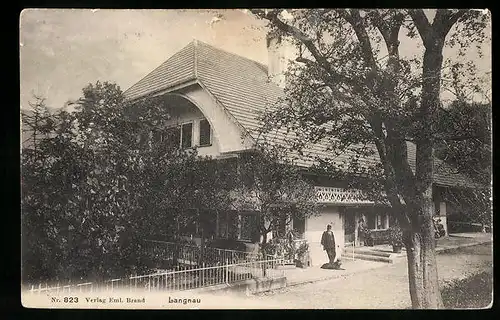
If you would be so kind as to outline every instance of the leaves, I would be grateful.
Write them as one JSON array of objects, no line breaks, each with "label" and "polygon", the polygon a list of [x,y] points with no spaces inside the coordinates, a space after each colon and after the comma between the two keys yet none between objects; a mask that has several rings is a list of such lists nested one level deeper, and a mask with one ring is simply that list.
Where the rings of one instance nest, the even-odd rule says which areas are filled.
[{"label": "leaves", "polygon": [[[22,150],[22,188],[23,230],[27,244],[23,253],[24,268],[23,277],[33,279],[61,277],[66,278],[121,276],[130,270],[147,267],[143,262],[145,251],[139,247],[144,236],[174,238],[178,235],[178,228],[172,221],[188,220],[194,215],[190,208],[223,208],[227,203],[227,189],[223,188],[224,179],[220,179],[222,168],[211,166],[213,162],[209,159],[200,162],[195,150],[188,152],[179,149],[177,143],[152,144],[148,134],[153,130],[163,129],[163,123],[154,119],[164,119],[165,111],[161,100],[153,99],[142,101],[134,106],[126,103],[119,88],[114,84],[98,82],[83,89],[83,97],[76,102],[76,112],[70,113],[61,110],[52,114],[47,112],[42,98],[38,99],[35,114],[23,118],[23,122],[38,133]],[[145,143],[136,143],[139,135],[146,136]]]},{"label": "leaves", "polygon": [[[434,25],[422,10],[350,9],[313,9],[292,13],[294,18],[286,21],[278,16],[279,11],[255,12],[259,16],[268,20],[273,31],[293,38],[306,49],[287,72],[287,84],[284,97],[263,118],[262,136],[279,136],[290,146],[288,152],[300,161],[314,162],[336,176],[343,170],[348,177],[363,177],[358,184],[371,192],[381,186],[386,189],[386,194],[395,193],[393,205],[399,208],[403,205],[398,199],[402,197],[410,204],[422,187],[430,184],[432,156],[419,154],[417,162],[417,176],[411,171],[406,154],[406,141],[414,141],[419,145],[418,150],[433,144],[432,135],[437,133],[440,128],[435,126],[440,86],[439,77],[432,76],[442,68],[438,58],[443,52],[444,38],[448,34],[470,44],[482,41],[488,18],[470,10],[438,10]],[[411,42],[403,42],[405,34],[412,39],[418,37],[435,58],[404,57],[399,54],[399,47]],[[460,90],[475,84],[476,80],[461,76],[472,73],[473,63],[459,64],[454,60],[454,68],[443,69],[443,75],[452,70],[462,81]],[[317,32],[312,32],[312,22]],[[478,31],[473,37],[472,30]],[[398,32],[403,27],[406,32]]]}]

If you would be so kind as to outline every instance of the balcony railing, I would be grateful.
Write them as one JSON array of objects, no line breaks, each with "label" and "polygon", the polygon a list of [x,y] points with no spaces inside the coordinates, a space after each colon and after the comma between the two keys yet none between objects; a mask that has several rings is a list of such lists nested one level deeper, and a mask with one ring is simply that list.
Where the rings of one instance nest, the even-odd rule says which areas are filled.
[{"label": "balcony railing", "polygon": [[366,199],[361,190],[349,189],[330,187],[316,187],[317,200],[319,203],[338,204],[373,204],[374,202]]}]

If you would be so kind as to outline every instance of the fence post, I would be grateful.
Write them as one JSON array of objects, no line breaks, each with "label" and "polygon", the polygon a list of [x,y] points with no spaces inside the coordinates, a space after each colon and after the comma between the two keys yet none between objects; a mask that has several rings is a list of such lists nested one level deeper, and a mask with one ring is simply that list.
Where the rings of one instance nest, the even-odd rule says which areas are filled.
[{"label": "fence post", "polygon": [[263,263],[263,277],[266,277],[267,275],[267,263],[268,259],[265,259]]},{"label": "fence post", "polygon": [[230,260],[226,259],[225,277],[225,280],[226,284],[229,284],[229,261]]},{"label": "fence post", "polygon": [[202,282],[202,286],[206,285],[205,284],[205,262],[203,262],[202,265],[202,274],[201,278]]},{"label": "fence post", "polygon": [[40,282],[39,285],[38,293],[40,296],[41,290],[41,288],[42,286]]}]

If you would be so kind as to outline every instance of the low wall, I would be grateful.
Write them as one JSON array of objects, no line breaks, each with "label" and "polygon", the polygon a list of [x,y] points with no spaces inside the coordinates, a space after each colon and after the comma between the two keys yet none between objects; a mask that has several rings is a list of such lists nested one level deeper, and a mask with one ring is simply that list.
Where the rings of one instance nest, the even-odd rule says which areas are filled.
[{"label": "low wall", "polygon": [[269,278],[251,279],[230,284],[225,284],[190,290],[185,291],[191,293],[201,293],[220,292],[225,293],[241,293],[245,294],[252,293],[259,293],[282,288],[286,287],[287,281],[285,276],[277,278]]}]

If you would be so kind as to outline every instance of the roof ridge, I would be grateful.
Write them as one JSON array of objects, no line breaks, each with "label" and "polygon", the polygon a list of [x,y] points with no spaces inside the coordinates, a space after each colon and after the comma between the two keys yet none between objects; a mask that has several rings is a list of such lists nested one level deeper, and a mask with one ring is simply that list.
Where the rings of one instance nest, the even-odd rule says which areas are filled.
[{"label": "roof ridge", "polygon": [[[193,40],[179,50],[174,53],[161,63],[155,68],[137,81],[123,92],[125,94],[132,88],[137,84],[144,80],[145,79],[159,69],[166,63],[172,59],[174,57],[178,55],[185,50],[192,44],[194,46],[194,42],[198,40]],[[196,58],[196,47],[194,47],[195,58]],[[196,75],[196,68],[195,70],[195,77]]]},{"label": "roof ridge", "polygon": [[216,50],[244,59],[257,64],[266,68],[269,67],[265,64],[260,62],[249,58],[221,48],[205,42],[197,39],[194,39],[196,40],[192,40],[200,44],[204,45]]}]

